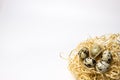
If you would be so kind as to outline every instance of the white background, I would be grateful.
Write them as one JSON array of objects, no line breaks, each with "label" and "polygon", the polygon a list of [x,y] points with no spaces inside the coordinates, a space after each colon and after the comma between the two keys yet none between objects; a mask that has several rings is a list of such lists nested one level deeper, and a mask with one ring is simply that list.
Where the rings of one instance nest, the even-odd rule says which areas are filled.
[{"label": "white background", "polygon": [[0,80],[74,80],[67,68],[67,61],[64,60],[59,57],[60,52],[69,53],[72,49],[76,47],[79,42],[88,38],[91,36],[93,37],[109,33],[116,33],[120,32],[120,0],[0,0]]}]

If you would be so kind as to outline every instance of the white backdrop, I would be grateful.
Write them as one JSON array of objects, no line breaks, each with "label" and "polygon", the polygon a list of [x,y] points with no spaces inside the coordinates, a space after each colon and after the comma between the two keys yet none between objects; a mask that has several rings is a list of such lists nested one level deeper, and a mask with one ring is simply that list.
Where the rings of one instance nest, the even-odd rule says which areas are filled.
[{"label": "white backdrop", "polygon": [[84,40],[90,36],[92,36],[92,37],[101,35],[109,33],[116,33],[120,32],[120,0],[0,0],[0,80],[74,80],[67,68],[67,61],[64,60],[59,57],[59,53],[61,52],[68,53],[74,48],[75,48],[80,41]]}]

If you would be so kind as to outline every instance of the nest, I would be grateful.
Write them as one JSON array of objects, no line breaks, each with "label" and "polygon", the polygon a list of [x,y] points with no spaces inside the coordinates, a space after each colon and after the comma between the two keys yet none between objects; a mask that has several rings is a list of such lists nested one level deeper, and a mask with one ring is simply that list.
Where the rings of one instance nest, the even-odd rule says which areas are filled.
[{"label": "nest", "polygon": [[[107,35],[101,35],[103,36],[88,39],[82,42],[73,50],[71,52],[68,59],[69,63],[68,67],[72,74],[75,76],[76,80],[120,80],[120,34],[109,34]],[[87,47],[89,50],[90,52],[92,48],[92,46],[95,44],[97,44],[101,46],[102,48],[102,50],[110,50],[112,54],[112,62],[110,64],[109,70],[104,73],[102,73],[98,71],[94,68],[89,68],[84,65],[82,60],[80,60],[78,53],[83,47]],[[99,54],[97,59],[100,59],[99,55],[100,56]]]}]

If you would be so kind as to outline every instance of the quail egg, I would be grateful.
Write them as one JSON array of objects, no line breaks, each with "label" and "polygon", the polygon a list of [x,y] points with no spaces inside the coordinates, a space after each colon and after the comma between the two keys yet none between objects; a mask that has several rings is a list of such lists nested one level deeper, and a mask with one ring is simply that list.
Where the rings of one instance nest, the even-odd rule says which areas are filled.
[{"label": "quail egg", "polygon": [[95,44],[92,46],[91,53],[92,56],[97,56],[99,53],[101,49],[101,47],[99,45]]},{"label": "quail egg", "polygon": [[84,47],[78,52],[79,57],[82,59],[84,59],[88,57],[89,56],[89,52],[88,48]]},{"label": "quail egg", "polygon": [[102,56],[102,60],[108,63],[110,63],[112,59],[112,56],[110,51],[107,50],[103,52]]},{"label": "quail egg", "polygon": [[83,62],[84,64],[85,65],[90,68],[95,66],[96,62],[93,58],[89,57],[87,58],[85,58]]},{"label": "quail egg", "polygon": [[102,73],[105,73],[109,68],[110,64],[106,63],[108,62],[103,61],[99,61],[96,65],[96,70]]}]

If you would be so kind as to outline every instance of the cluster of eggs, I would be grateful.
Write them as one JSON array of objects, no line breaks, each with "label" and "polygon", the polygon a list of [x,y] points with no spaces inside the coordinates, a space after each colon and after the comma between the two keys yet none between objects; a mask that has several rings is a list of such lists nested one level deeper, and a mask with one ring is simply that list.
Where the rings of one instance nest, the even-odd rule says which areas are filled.
[{"label": "cluster of eggs", "polygon": [[[79,57],[83,62],[83,64],[89,68],[95,67],[93,68],[97,69],[95,70],[101,72],[101,73],[105,73],[105,72],[109,70],[107,69],[109,69],[112,58],[112,55],[110,51],[108,50],[102,50],[100,46],[98,45],[94,45],[91,49],[90,51],[87,47],[83,47],[78,53]],[[96,61],[96,57],[100,55],[101,54],[102,54],[99,60]]]}]

